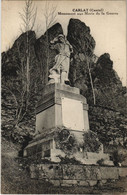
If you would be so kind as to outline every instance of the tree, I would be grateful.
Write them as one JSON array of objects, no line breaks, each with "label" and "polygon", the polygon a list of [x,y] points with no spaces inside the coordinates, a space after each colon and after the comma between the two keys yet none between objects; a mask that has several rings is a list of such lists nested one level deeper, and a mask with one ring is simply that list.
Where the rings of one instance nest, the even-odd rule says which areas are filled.
[{"label": "tree", "polygon": [[45,7],[44,13],[45,21],[46,37],[46,52],[47,56],[46,63],[45,72],[46,70],[45,75],[45,83],[49,82],[48,81],[48,77],[49,65],[49,42],[48,29],[55,24],[56,20],[57,13],[56,12],[56,8],[58,7],[54,6],[48,2],[46,2]]},{"label": "tree", "polygon": [[30,59],[29,42],[30,42],[29,37],[29,32],[32,31],[35,25],[36,18],[37,12],[37,8],[34,8],[34,5],[32,0],[26,0],[25,3],[25,8],[23,9],[23,13],[19,13],[23,23],[22,24],[21,30],[22,32],[26,32],[26,47],[27,45],[26,50],[26,84],[27,96],[29,92],[30,80]]},{"label": "tree", "polygon": [[2,82],[3,84],[2,89],[3,87],[3,92],[7,91],[13,98],[15,105],[15,110],[16,108],[15,114],[14,123],[16,127],[18,127],[20,122],[22,122],[24,118],[28,112],[28,107],[30,107],[30,100],[33,88],[33,82],[34,82],[30,77],[32,73],[34,65],[34,62],[33,57],[31,54],[31,49],[30,49],[32,42],[35,38],[35,33],[32,31],[35,25],[36,16],[37,14],[37,10],[34,6],[32,0],[26,0],[25,2],[25,6],[23,10],[23,13],[19,13],[22,20],[22,24],[21,29],[22,34],[20,36],[15,42],[13,46],[14,49],[12,53],[11,52],[9,56],[9,51],[7,52],[6,57],[8,60],[11,68],[14,66],[11,64],[15,64],[15,66],[14,70],[15,74],[11,77],[8,76],[8,78],[3,77]]},{"label": "tree", "polygon": [[[33,3],[33,1],[31,0],[26,0],[25,2],[25,6],[22,13],[19,13],[22,21],[21,31],[26,33],[26,52],[24,56],[21,56],[20,51],[17,44],[17,46],[19,55],[21,59],[21,72],[20,72],[22,79],[22,100],[23,102],[25,97],[26,101],[26,111],[28,106],[29,101],[29,97],[30,87],[31,82],[30,75],[31,69],[30,65],[32,66],[31,58],[30,46],[31,39],[33,39],[33,36],[29,36],[32,30],[34,29],[35,25],[36,18],[37,14],[37,9]],[[26,98],[25,96],[26,93]]]},{"label": "tree", "polygon": [[92,90],[93,96],[93,100],[95,106],[96,104],[95,90],[93,84],[93,82],[91,72],[91,66],[90,68],[91,62],[91,56],[85,56],[86,58],[86,63],[88,68],[90,80]]}]

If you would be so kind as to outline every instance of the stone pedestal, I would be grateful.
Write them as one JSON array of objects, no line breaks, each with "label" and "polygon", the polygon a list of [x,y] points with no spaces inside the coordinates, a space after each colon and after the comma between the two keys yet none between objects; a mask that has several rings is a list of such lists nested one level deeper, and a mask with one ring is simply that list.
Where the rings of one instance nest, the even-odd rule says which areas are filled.
[{"label": "stone pedestal", "polygon": [[81,131],[87,131],[89,130],[88,111],[88,105],[84,96],[80,95],[79,89],[77,88],[58,83],[53,83],[55,84],[50,84],[44,87],[43,91],[42,92],[42,97],[40,101],[38,103],[36,110],[36,134],[41,133],[43,133],[45,129],[48,129],[56,127],[63,126],[69,129]]},{"label": "stone pedestal", "polygon": [[[60,160],[59,156],[65,157],[66,155],[65,151],[60,147],[58,147],[58,141],[55,136],[59,134],[58,129],[63,129],[63,137],[64,139],[66,129],[70,134],[76,140],[77,148],[76,152],[74,152],[71,156],[72,159],[73,157],[84,164],[96,164],[98,160],[103,159],[109,163],[107,164],[113,165],[109,160],[109,155],[103,153],[103,144],[101,149],[99,153],[87,152],[84,150],[86,149],[81,146],[84,141],[84,133],[89,131],[88,109],[88,105],[85,97],[81,95],[78,88],[68,86],[63,84],[57,83],[52,83],[54,84],[49,84],[44,87],[42,91],[42,96],[36,108],[36,130],[34,138],[24,150],[24,156],[26,156],[35,159],[35,158],[40,159],[48,159],[54,162],[59,162]],[[65,143],[61,146],[64,147]]]}]

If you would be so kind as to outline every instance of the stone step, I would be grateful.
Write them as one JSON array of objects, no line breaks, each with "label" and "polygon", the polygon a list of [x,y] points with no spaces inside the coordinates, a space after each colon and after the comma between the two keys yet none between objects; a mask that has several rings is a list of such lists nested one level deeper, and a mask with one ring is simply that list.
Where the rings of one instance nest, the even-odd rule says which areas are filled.
[{"label": "stone step", "polygon": [[99,159],[109,160],[109,155],[101,152],[100,153],[88,152],[87,151],[87,155],[88,159],[92,159],[101,160]]}]

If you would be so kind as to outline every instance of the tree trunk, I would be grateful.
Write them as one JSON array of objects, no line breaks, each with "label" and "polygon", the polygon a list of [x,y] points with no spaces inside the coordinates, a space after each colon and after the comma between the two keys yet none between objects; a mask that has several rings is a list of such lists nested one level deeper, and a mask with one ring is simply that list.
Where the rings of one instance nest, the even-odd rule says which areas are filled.
[{"label": "tree trunk", "polygon": [[89,60],[87,58],[87,63],[89,74],[91,86],[93,95],[93,100],[95,106],[96,104],[96,100],[94,88],[92,78],[89,64]]}]

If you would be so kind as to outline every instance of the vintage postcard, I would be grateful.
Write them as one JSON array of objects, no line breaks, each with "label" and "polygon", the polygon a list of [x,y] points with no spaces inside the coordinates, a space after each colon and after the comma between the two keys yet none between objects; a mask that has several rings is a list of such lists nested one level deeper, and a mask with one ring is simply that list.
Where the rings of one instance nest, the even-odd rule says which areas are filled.
[{"label": "vintage postcard", "polygon": [[32,0],[2,0],[1,5],[1,111],[1,194],[103,194],[122,195],[127,194],[127,112],[126,70],[126,0],[108,1],[102,0],[98,1],[62,0],[54,1]]}]

